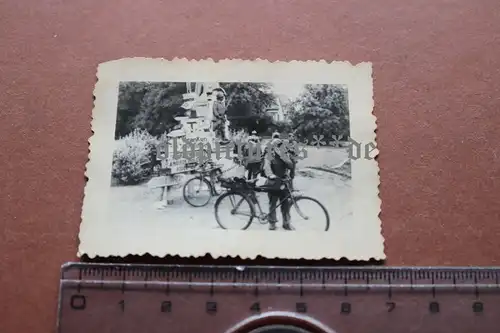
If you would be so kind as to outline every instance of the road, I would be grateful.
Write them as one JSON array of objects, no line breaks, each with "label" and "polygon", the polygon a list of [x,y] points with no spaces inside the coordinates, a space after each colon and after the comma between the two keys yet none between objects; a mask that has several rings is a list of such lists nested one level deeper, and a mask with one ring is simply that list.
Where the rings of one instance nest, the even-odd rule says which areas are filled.
[{"label": "road", "polygon": [[[174,189],[171,196],[174,201],[172,205],[166,206],[160,201],[161,189],[150,189],[147,184],[133,186],[112,186],[109,199],[110,216],[111,222],[123,225],[141,223],[165,225],[176,229],[193,228],[203,228],[210,229],[219,228],[216,222],[214,214],[214,206],[215,198],[205,207],[194,208],[184,201],[181,188]],[[298,173],[295,180],[295,187],[303,194],[317,199],[325,206],[329,213],[331,226],[330,230],[335,230],[335,226],[347,223],[352,216],[349,200],[351,191],[349,179],[336,174],[311,169],[307,167],[325,167],[339,165],[347,158],[347,152],[341,149],[331,148],[310,148],[308,152],[308,157],[298,163]],[[312,222],[320,222],[320,219],[314,219],[305,222],[292,212],[292,222],[297,230],[317,230],[323,227]],[[242,176],[244,171],[242,167],[236,167],[227,172],[224,176]],[[260,194],[259,200],[264,211],[268,212],[268,199],[266,194]],[[260,224],[256,218],[250,229],[266,229],[268,225]],[[319,211],[309,211],[301,206],[308,215],[318,216]],[[230,167],[231,161],[222,160],[226,168]],[[240,225],[231,224],[227,227],[239,228]]]}]

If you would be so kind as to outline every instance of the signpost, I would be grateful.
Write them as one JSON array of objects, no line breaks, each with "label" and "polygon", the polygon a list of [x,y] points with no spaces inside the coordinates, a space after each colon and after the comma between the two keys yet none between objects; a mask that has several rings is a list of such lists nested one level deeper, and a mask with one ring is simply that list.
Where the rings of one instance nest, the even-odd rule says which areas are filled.
[{"label": "signpost", "polygon": [[[186,113],[182,116],[174,118],[180,122],[180,129],[175,130],[167,134],[168,141],[165,147],[163,156],[159,150],[157,159],[161,161],[161,170],[165,173],[150,181],[150,188],[162,188],[162,193],[161,200],[165,202],[167,206],[173,204],[173,200],[170,199],[172,189],[178,186],[184,175],[193,172],[197,164],[196,160],[205,153],[203,142],[208,143],[213,148],[216,138],[212,128],[212,118],[213,96],[213,91],[221,91],[226,96],[225,92],[218,83],[196,82],[186,82],[186,89],[187,93],[183,94],[184,101],[182,108],[186,109]],[[186,146],[187,140],[200,140],[201,144]],[[188,158],[187,153],[188,149],[194,158]],[[206,153],[211,154],[211,151],[206,150]]]}]

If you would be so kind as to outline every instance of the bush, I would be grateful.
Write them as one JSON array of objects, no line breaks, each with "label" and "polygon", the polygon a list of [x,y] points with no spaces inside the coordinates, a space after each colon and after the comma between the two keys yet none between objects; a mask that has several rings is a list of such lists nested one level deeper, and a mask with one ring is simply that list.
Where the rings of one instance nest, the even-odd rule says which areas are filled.
[{"label": "bush", "polygon": [[112,175],[118,185],[134,185],[143,181],[149,176],[151,169],[151,156],[157,143],[155,138],[145,131],[136,129],[126,136],[116,141],[116,146],[113,154]]},{"label": "bush", "polygon": [[301,140],[306,140],[310,142],[316,141],[314,137],[323,137],[325,141],[329,141],[335,137],[349,138],[350,133],[349,112],[347,92],[346,88],[341,86],[321,84],[319,85],[306,85],[306,92],[298,98],[290,112],[290,118],[292,125],[296,132],[296,136]]},{"label": "bush", "polygon": [[231,141],[236,144],[237,143],[242,142],[246,142],[248,138],[249,134],[244,130],[240,130],[238,131],[234,131],[231,137]]},{"label": "bush", "polygon": [[240,129],[242,130],[234,131],[231,137],[231,143],[235,146],[233,147],[233,151],[234,155],[239,153],[238,151],[239,147],[243,145],[247,142],[249,134],[245,131],[246,130]]}]

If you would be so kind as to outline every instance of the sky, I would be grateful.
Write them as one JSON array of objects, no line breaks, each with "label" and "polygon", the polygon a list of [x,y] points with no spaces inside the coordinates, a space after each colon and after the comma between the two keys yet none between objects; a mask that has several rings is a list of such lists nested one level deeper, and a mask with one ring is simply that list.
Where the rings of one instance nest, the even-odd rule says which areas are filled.
[{"label": "sky", "polygon": [[276,83],[272,83],[274,89],[273,89],[275,93],[282,94],[286,96],[291,100],[295,99],[296,98],[302,93],[304,89],[304,84],[302,83],[288,82],[274,82]]}]

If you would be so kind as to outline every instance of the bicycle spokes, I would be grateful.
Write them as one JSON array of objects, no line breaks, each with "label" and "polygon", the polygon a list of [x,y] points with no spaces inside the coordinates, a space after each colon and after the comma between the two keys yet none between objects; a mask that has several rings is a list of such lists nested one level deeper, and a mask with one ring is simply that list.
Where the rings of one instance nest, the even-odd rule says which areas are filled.
[{"label": "bicycle spokes", "polygon": [[244,201],[243,197],[239,198],[239,200],[236,200],[235,195],[231,195],[229,196],[232,208],[231,210],[231,214],[236,214],[236,213],[238,209]]},{"label": "bicycle spokes", "polygon": [[[247,204],[246,200],[242,197],[238,198],[238,200],[236,200],[235,196],[231,195],[231,199],[232,207],[231,214],[236,215],[248,216],[252,216],[251,212],[250,214],[250,209],[245,209],[245,204]],[[241,207],[241,212],[240,210]]]},{"label": "bicycle spokes", "polygon": [[238,193],[228,193],[219,198],[218,202],[216,205],[216,218],[219,225],[225,229],[244,229],[248,227],[253,217],[253,208],[247,198]]},{"label": "bicycle spokes", "polygon": [[298,196],[291,200],[293,201],[290,213],[292,226],[297,230],[310,231],[325,231],[329,229],[329,214],[322,204],[316,199],[304,196]]},{"label": "bicycle spokes", "polygon": [[212,195],[211,191],[212,191],[210,183],[206,179],[202,178],[193,178],[186,183],[183,189],[183,195],[185,200],[191,205],[195,207],[201,207],[207,205]]}]

